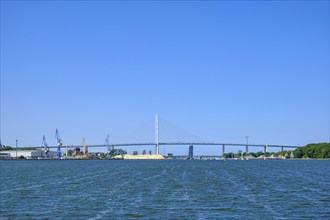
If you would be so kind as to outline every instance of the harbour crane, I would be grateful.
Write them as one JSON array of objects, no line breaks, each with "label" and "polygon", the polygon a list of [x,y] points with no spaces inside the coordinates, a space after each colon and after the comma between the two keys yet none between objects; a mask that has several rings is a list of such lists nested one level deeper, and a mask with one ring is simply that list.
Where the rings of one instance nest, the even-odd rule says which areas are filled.
[{"label": "harbour crane", "polygon": [[[109,153],[111,151],[110,142],[110,136],[108,135],[105,141],[105,147],[106,145]],[[113,145],[112,148],[113,150]]]},{"label": "harbour crane", "polygon": [[84,148],[84,152],[83,157],[84,159],[88,159],[88,148],[85,141],[85,140],[84,136],[82,142]]},{"label": "harbour crane", "polygon": [[61,141],[59,134],[58,129],[56,129],[55,136],[55,137],[57,141],[58,148],[57,149],[57,157],[60,158],[61,158],[62,155],[61,152],[62,141],[61,143],[62,139]]},{"label": "harbour crane", "polygon": [[49,154],[49,149],[48,145],[46,141],[45,135],[43,135],[42,145],[44,149],[45,154],[45,158],[46,156],[48,159],[49,155],[48,152]]}]

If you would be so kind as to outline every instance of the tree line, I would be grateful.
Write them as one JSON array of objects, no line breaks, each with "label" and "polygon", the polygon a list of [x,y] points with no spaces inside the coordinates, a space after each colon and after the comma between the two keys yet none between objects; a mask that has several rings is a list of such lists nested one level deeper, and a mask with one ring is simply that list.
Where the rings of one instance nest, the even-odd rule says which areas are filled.
[{"label": "tree line", "polygon": [[295,159],[296,158],[310,158],[321,159],[330,158],[330,143],[312,143],[314,144],[309,144],[303,147],[299,148],[297,148],[294,152]]},{"label": "tree line", "polygon": [[255,153],[256,152],[249,152],[247,155],[246,152],[242,152],[240,149],[237,153],[225,153],[224,156],[226,158],[238,158],[248,156],[252,157],[257,158],[261,156],[269,157],[272,155],[275,157],[284,157],[288,159],[291,158],[304,158],[321,159],[325,159],[329,158],[330,160],[330,143],[312,143],[314,144],[309,144],[303,147],[298,148],[294,150],[288,150],[277,152],[264,152],[260,151]]},{"label": "tree line", "polygon": [[[9,151],[16,150],[16,148],[12,148],[11,146],[7,146],[3,145],[0,147],[0,151]],[[36,150],[36,148],[30,147],[28,148],[17,148],[17,150]]]}]

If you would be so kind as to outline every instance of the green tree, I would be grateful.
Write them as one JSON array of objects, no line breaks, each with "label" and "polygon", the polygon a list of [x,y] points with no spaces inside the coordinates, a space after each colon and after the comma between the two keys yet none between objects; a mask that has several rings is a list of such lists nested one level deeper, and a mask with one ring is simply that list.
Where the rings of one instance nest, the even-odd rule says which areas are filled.
[{"label": "green tree", "polygon": [[262,151],[258,151],[256,154],[256,157],[259,157],[264,154],[263,153]]},{"label": "green tree", "polygon": [[143,150],[142,155],[146,155],[146,150]]},{"label": "green tree", "polygon": [[291,151],[289,150],[285,152],[285,157],[286,159],[290,159]]},{"label": "green tree", "polygon": [[297,158],[302,158],[304,155],[302,148],[299,148],[295,150],[294,153],[294,157]]},{"label": "green tree", "polygon": [[225,158],[235,158],[235,154],[231,152],[230,152],[226,154],[225,153]]},{"label": "green tree", "polygon": [[0,148],[0,151],[8,151],[13,150],[13,148],[9,146],[4,146],[4,144],[2,148]]},{"label": "green tree", "polygon": [[303,147],[298,148],[294,150],[294,156],[298,158],[319,158],[321,159],[326,158],[330,158],[330,143],[319,143],[315,144],[309,144]]},{"label": "green tree", "polygon": [[138,151],[133,151],[133,155],[138,155]]},{"label": "green tree", "polygon": [[257,157],[255,153],[253,152],[248,153],[251,154],[249,155],[255,158]]},{"label": "green tree", "polygon": [[107,157],[113,158],[114,156],[119,155],[127,154],[128,153],[124,150],[120,149],[113,149],[108,152],[108,156]]}]

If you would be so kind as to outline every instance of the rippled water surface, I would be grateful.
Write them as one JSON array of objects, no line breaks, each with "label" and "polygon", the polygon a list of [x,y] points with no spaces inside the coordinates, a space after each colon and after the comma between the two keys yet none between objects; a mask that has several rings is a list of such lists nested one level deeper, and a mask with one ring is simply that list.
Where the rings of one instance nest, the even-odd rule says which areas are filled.
[{"label": "rippled water surface", "polygon": [[128,219],[132,218],[155,219],[217,219],[222,218],[243,219],[296,219],[301,218],[330,219],[330,161],[269,161],[264,161],[0,161],[1,168],[0,191],[0,219]]}]

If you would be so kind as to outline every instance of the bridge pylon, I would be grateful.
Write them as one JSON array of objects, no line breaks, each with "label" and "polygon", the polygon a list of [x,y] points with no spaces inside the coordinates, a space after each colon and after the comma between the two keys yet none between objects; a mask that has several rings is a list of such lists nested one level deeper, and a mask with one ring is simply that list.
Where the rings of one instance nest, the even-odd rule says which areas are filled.
[{"label": "bridge pylon", "polygon": [[157,113],[155,116],[155,139],[156,147],[155,154],[158,155],[159,153],[159,118]]}]

